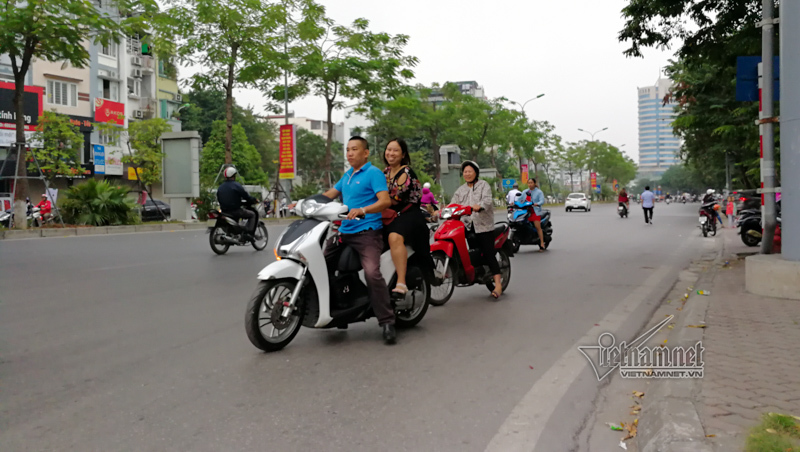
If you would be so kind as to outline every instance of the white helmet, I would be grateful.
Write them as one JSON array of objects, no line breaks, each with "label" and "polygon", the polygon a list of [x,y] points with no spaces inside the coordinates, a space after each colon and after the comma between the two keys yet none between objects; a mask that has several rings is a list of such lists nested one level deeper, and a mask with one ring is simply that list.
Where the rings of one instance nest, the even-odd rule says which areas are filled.
[{"label": "white helmet", "polygon": [[226,168],[223,173],[225,178],[230,178],[234,177],[237,173],[237,170],[233,167],[232,166]]},{"label": "white helmet", "polygon": [[431,185],[429,182],[425,182],[427,183],[424,183],[423,188],[427,188],[430,189]]},{"label": "white helmet", "polygon": [[708,189],[707,191],[707,195],[708,193],[709,195],[714,193],[715,191],[712,189]]}]

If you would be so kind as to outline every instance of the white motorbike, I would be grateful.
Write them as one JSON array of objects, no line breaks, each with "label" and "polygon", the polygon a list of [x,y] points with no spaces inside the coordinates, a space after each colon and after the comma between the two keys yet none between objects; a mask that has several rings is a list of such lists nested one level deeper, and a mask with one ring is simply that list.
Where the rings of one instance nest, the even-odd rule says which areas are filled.
[{"label": "white motorbike", "polygon": [[[253,345],[266,352],[280,350],[292,341],[302,326],[321,329],[332,328],[346,329],[348,324],[365,321],[374,316],[369,300],[367,286],[359,257],[353,249],[340,243],[338,227],[348,211],[348,206],[331,200],[323,195],[317,195],[297,202],[296,211],[304,218],[289,225],[277,240],[275,247],[276,261],[268,265],[258,274],[259,284],[247,306],[245,324],[247,335]],[[415,262],[413,249],[407,247],[409,259],[407,270],[407,292],[403,298],[390,297],[394,308],[397,328],[411,328],[421,321],[429,306],[430,287],[420,268]],[[394,289],[396,274],[390,253],[387,249],[381,256],[380,268],[389,290]]]}]

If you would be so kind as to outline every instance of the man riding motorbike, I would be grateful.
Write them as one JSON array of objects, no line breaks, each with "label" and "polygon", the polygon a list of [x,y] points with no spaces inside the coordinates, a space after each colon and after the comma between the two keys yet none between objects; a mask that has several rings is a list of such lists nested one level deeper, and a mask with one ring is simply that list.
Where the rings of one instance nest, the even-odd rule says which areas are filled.
[{"label": "man riding motorbike", "polygon": [[222,212],[238,220],[242,218],[246,219],[246,226],[245,239],[249,241],[254,241],[255,224],[256,214],[249,210],[243,208],[243,204],[248,205],[256,204],[258,201],[245,191],[244,187],[240,183],[236,181],[237,170],[232,166],[225,169],[223,173],[225,180],[220,186],[217,191],[217,198]]}]

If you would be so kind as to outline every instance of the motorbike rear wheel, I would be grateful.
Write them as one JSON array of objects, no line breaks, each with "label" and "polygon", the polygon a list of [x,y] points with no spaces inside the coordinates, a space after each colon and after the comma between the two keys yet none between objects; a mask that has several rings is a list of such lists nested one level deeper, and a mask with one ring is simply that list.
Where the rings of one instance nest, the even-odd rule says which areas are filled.
[{"label": "motorbike rear wheel", "polygon": [[231,246],[228,244],[221,244],[216,242],[216,236],[224,236],[225,231],[220,228],[213,227],[209,234],[209,240],[210,246],[213,252],[218,255],[222,255],[226,253]]},{"label": "motorbike rear wheel", "polygon": [[761,232],[759,227],[754,224],[746,224],[741,227],[740,232],[741,238],[744,244],[750,247],[754,247],[758,246],[761,240],[759,237],[755,237],[748,233],[749,231],[754,230]]},{"label": "motorbike rear wheel", "polygon": [[305,312],[303,305],[299,305],[284,325],[275,325],[274,320],[275,309],[281,309],[284,302],[290,301],[293,290],[298,283],[296,280],[284,279],[276,280],[260,281],[247,306],[245,318],[245,328],[248,338],[254,346],[266,352],[272,352],[280,350],[290,343],[300,330]]},{"label": "motorbike rear wheel", "polygon": [[263,223],[259,221],[259,224],[256,229],[255,235],[255,239],[252,243],[253,248],[259,251],[264,250],[267,246],[269,237],[268,236],[268,232],[266,227]]},{"label": "motorbike rear wheel", "polygon": [[446,269],[444,263],[448,261],[445,252],[438,251],[433,253],[432,257],[434,264],[434,271],[439,271],[444,276],[441,284],[437,286],[431,286],[430,297],[430,304],[436,306],[442,306],[451,298],[456,284],[455,279],[455,268],[453,262],[448,262]]},{"label": "motorbike rear wheel", "polygon": [[[511,272],[511,268],[510,259],[508,255],[505,250],[501,249],[497,252],[497,260],[500,267],[501,280],[502,284],[501,285],[503,293],[505,292],[510,282]],[[493,291],[495,287],[493,282],[491,282],[486,284],[486,287],[491,291]]]},{"label": "motorbike rear wheel", "polygon": [[407,266],[407,280],[409,292],[405,295],[414,297],[414,304],[411,310],[397,313],[395,319],[397,328],[410,328],[418,324],[425,315],[429,307],[430,295],[430,287],[418,266]]},{"label": "motorbike rear wheel", "polygon": [[708,228],[707,224],[704,223],[702,226],[702,233],[704,237],[708,237]]}]

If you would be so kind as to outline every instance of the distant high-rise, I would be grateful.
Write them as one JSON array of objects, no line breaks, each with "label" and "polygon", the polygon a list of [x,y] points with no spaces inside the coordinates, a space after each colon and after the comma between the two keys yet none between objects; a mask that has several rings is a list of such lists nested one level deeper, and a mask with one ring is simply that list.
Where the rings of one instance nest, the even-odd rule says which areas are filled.
[{"label": "distant high-rise", "polygon": [[676,103],[670,102],[664,104],[664,100],[668,95],[673,82],[668,79],[659,79],[654,86],[642,87],[638,88],[639,153],[639,177],[659,178],[669,167],[679,163],[678,153],[680,148],[680,139],[674,135],[671,123],[676,116],[674,109]]}]

